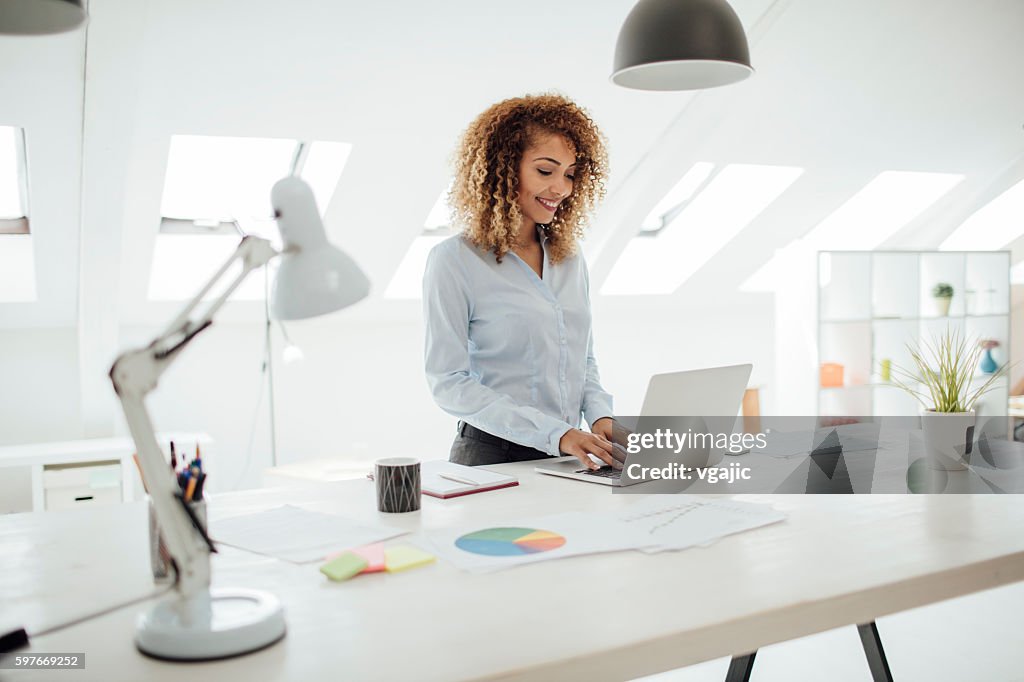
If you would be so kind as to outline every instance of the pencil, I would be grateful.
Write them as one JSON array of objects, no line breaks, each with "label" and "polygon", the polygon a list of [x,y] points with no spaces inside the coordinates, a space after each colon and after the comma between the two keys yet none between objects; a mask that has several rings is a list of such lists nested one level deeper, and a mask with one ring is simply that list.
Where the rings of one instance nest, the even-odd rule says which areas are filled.
[{"label": "pencil", "polygon": [[189,478],[189,479],[185,495],[185,502],[191,502],[193,494],[194,493],[197,481],[195,476]]},{"label": "pencil", "polygon": [[144,490],[148,495],[148,487],[145,480],[137,453],[133,453],[132,457],[136,465],[139,472],[140,478],[142,481]]}]

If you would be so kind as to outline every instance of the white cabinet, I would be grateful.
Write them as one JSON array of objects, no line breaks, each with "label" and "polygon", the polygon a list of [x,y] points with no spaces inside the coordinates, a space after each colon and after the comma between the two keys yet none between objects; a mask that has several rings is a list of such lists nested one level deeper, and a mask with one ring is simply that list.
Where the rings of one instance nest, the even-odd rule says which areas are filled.
[{"label": "white cabinet", "polygon": [[60,510],[86,505],[94,505],[118,503],[122,501],[121,478],[123,474],[119,460],[86,463],[46,465],[43,469],[44,506],[46,510]]}]

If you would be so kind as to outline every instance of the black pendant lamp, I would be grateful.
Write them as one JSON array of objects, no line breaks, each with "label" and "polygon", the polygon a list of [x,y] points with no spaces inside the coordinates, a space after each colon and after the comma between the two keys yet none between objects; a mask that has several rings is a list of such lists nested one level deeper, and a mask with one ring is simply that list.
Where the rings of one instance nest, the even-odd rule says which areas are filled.
[{"label": "black pendant lamp", "polygon": [[627,17],[618,36],[611,79],[616,85],[641,90],[667,91],[704,89],[730,84],[744,79],[753,73],[746,35],[736,13],[725,0],[640,0]]},{"label": "black pendant lamp", "polygon": [[25,36],[61,33],[76,29],[85,22],[86,14],[82,1],[76,0],[0,0],[0,35],[16,35]]}]

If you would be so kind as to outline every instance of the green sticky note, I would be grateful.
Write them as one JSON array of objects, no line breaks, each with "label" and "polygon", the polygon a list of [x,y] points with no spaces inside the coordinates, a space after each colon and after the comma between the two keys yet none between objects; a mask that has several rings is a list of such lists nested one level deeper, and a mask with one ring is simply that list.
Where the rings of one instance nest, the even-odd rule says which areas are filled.
[{"label": "green sticky note", "polygon": [[418,567],[426,564],[435,561],[435,557],[428,553],[415,547],[406,545],[385,548],[385,565],[387,572],[395,572]]},{"label": "green sticky note", "polygon": [[351,552],[344,552],[320,567],[320,571],[333,581],[342,581],[347,580],[358,574],[368,566],[368,562],[362,557]]}]

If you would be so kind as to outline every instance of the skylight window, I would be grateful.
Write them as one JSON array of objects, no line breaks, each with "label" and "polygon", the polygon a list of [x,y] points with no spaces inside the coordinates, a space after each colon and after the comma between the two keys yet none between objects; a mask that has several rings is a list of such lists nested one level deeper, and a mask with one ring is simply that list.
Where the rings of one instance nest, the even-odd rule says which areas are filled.
[{"label": "skylight window", "polygon": [[434,230],[447,229],[450,225],[450,210],[447,199],[451,189],[451,183],[449,187],[439,195],[429,213],[424,223],[424,229],[430,231]]},{"label": "skylight window", "polygon": [[424,232],[413,240],[384,293],[384,298],[413,300],[422,298],[422,280],[428,255],[431,249],[453,233],[450,226],[450,211],[447,199],[451,185],[438,196],[424,223]]},{"label": "skylight window", "polygon": [[451,236],[450,234],[428,235],[424,234],[416,237],[410,246],[389,285],[385,291],[384,297],[390,299],[419,299],[422,295],[422,280],[428,255],[432,248]]},{"label": "skylight window", "polygon": [[803,239],[819,250],[873,250],[899,231],[964,179],[964,175],[919,172],[885,171],[877,176],[862,189],[810,231]]},{"label": "skylight window", "polygon": [[[964,175],[918,172],[884,171],[811,230],[800,240],[794,240],[791,244],[801,243],[803,247],[812,251],[829,250],[874,250],[898,232],[963,180]],[[778,253],[740,285],[739,290],[747,292],[769,292],[775,290],[780,277],[785,274],[778,264],[780,257]]]},{"label": "skylight window", "polygon": [[643,221],[640,229],[645,232],[655,232],[666,226],[671,220],[674,212],[693,196],[710,175],[715,165],[704,161],[695,164],[655,206]]},{"label": "skylight window", "polygon": [[23,131],[19,128],[0,125],[0,302],[31,302],[37,299],[33,241],[29,233],[26,170]]},{"label": "skylight window", "polygon": [[654,236],[640,236],[631,240],[611,271],[601,290],[602,294],[613,295],[671,294],[705,264],[796,180],[804,170],[799,168],[775,166],[732,164],[719,171],[706,185],[671,221]]},{"label": "skylight window", "polygon": [[0,234],[28,234],[25,161],[22,129],[8,126],[0,126]]},{"label": "skylight window", "polygon": [[[151,272],[148,296],[152,301],[180,301],[192,298],[200,289],[227,260],[239,245],[240,237],[236,234],[159,234],[157,240]],[[244,280],[231,296],[231,300],[259,301],[264,299],[264,272],[254,272]],[[222,280],[203,299],[212,300],[221,295],[230,281],[240,272],[241,262],[236,262]],[[267,267],[277,267],[274,260]]]},{"label": "skylight window", "polygon": [[[270,199],[271,188],[279,179],[294,173],[310,184],[319,210],[323,214],[330,202],[351,150],[348,143],[278,139],[176,135],[171,138],[161,209],[162,221],[155,247],[149,287],[149,298],[153,300],[184,300],[190,298],[227,259],[237,246],[242,233],[262,236],[281,246]],[[232,300],[260,300],[264,297],[262,277],[250,277],[232,295]],[[206,299],[215,298],[219,292],[211,290]]]},{"label": "skylight window", "polygon": [[270,199],[270,189],[275,182],[289,172],[296,145],[294,140],[174,135],[171,140],[160,215],[167,218],[189,220],[231,222],[237,217],[270,218],[273,214]]},{"label": "skylight window", "polygon": [[1005,248],[1024,233],[1024,225],[1021,218],[1024,214],[1024,179],[991,201],[973,214],[952,233],[940,246],[940,250],[966,251],[981,250],[997,250]]}]

